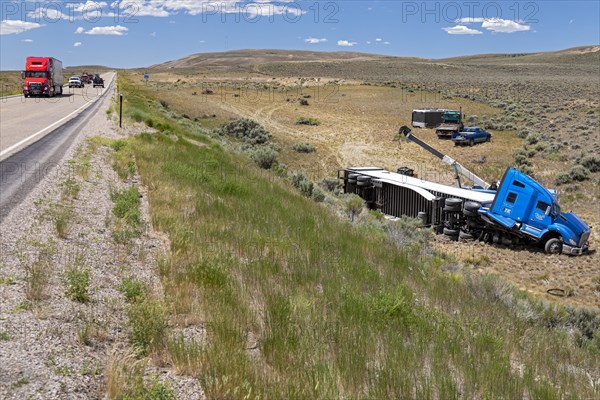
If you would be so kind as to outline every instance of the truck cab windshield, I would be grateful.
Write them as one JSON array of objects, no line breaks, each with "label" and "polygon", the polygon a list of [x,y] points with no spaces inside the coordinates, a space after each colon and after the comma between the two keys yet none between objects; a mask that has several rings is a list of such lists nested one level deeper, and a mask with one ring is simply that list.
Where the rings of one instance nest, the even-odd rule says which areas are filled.
[{"label": "truck cab windshield", "polygon": [[46,78],[47,76],[47,72],[43,71],[26,71],[25,74],[26,77],[35,78]]},{"label": "truck cab windshield", "polygon": [[560,207],[557,203],[553,203],[552,206],[552,212],[551,210],[552,216],[556,217],[560,215],[561,209],[560,211]]}]

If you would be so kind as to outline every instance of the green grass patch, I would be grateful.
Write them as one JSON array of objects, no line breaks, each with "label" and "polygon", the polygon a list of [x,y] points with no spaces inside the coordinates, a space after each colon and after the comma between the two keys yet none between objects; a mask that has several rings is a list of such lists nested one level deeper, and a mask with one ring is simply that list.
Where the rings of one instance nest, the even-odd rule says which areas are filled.
[{"label": "green grass patch", "polygon": [[321,123],[319,119],[310,117],[298,117],[297,121],[296,119],[296,124],[303,125],[315,126],[319,126]]},{"label": "green grass patch", "polygon": [[[536,304],[503,280],[467,274],[459,279],[438,269],[449,261],[426,250],[428,238],[413,221],[401,221],[392,229],[382,223],[358,224],[363,203],[351,198],[340,202],[355,223],[339,217],[291,187],[304,181],[298,173],[287,181],[248,163],[244,155],[230,153],[202,138],[210,146],[200,147],[161,133],[138,136],[131,142],[143,184],[154,188],[148,193],[153,227],[170,238],[170,258],[159,266],[168,309],[147,300],[130,305],[131,341],[145,353],[162,347],[181,371],[201,372],[201,384],[208,398],[481,398],[514,398],[533,397],[541,399],[594,397],[597,393],[586,374],[577,368],[600,371],[600,347],[578,345],[564,330],[549,329],[549,321],[561,312]],[[207,328],[207,343],[203,346],[180,337],[166,339],[164,320],[174,315],[201,318]],[[162,118],[162,113],[125,84],[129,99],[153,118]],[[187,135],[177,122],[170,121],[176,134]]]},{"label": "green grass patch", "polygon": [[74,264],[68,267],[64,277],[66,287],[65,296],[74,301],[82,303],[86,303],[90,300],[89,293],[89,287],[91,283],[92,274],[88,267],[81,265],[82,259]]}]

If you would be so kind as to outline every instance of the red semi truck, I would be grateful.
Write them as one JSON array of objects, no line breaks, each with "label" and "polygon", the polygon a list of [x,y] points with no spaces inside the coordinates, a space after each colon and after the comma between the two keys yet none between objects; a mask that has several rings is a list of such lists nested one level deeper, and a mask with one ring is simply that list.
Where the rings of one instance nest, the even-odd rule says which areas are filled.
[{"label": "red semi truck", "polygon": [[25,80],[23,87],[23,93],[25,97],[33,96],[35,95],[52,97],[56,95],[62,95],[63,82],[62,62],[52,57],[27,57],[25,71],[22,72],[22,75]]}]

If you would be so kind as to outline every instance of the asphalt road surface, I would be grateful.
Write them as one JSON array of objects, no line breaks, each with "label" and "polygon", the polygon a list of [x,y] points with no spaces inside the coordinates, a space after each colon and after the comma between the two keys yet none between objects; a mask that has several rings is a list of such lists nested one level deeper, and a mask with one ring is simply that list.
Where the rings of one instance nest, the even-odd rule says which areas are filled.
[{"label": "asphalt road surface", "polygon": [[73,113],[86,107],[104,93],[107,89],[107,85],[112,81],[114,73],[108,73],[101,75],[105,80],[105,88],[94,88],[91,84],[81,88],[63,88],[63,95],[50,98],[17,96],[0,99],[0,159],[3,159],[44,136],[58,126]]},{"label": "asphalt road surface", "polygon": [[12,208],[20,203],[26,196],[60,161],[63,155],[88,119],[97,112],[102,101],[92,102],[103,95],[110,95],[114,73],[103,74],[105,81],[105,89],[88,87],[80,89],[65,89],[62,96],[51,99],[43,99],[16,97],[0,99],[0,160],[0,221],[4,220]]}]

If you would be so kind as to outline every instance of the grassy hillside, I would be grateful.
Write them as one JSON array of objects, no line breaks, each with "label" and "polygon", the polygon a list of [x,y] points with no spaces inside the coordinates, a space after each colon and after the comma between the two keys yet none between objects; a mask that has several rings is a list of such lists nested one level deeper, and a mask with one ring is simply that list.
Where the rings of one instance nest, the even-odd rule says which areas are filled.
[{"label": "grassy hillside", "polygon": [[12,95],[22,93],[22,79],[19,71],[0,71],[0,97]]},{"label": "grassy hillside", "polygon": [[257,168],[250,160],[208,137],[211,132],[159,104],[156,93],[136,87],[120,75],[120,88],[126,93],[126,114],[159,130],[131,139],[139,173],[148,191],[153,227],[169,236],[171,249],[160,269],[164,291],[164,306],[147,305],[146,319],[170,321],[162,330],[149,327],[145,349],[179,373],[199,378],[208,398],[418,398],[577,399],[597,397],[600,366],[600,347],[595,312],[539,304],[497,277],[459,272],[451,260],[428,249],[426,235],[409,219],[392,225],[369,217],[358,223],[332,211],[341,199],[326,207],[298,194],[287,177]]}]

